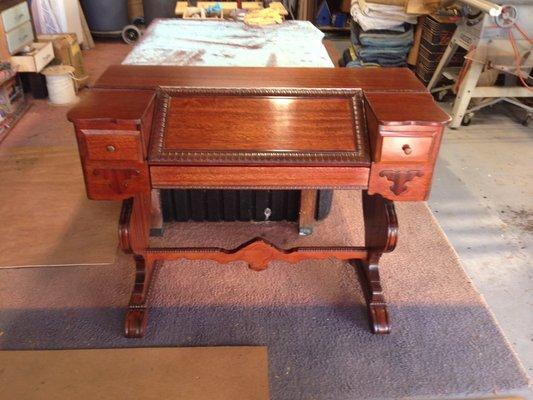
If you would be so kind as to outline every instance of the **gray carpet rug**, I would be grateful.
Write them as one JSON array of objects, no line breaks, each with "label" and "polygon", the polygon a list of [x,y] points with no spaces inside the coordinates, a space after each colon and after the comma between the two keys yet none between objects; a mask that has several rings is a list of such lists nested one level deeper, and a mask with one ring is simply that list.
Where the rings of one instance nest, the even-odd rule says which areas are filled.
[{"label": "gray carpet rug", "polygon": [[[383,258],[381,272],[392,321],[392,333],[387,336],[376,336],[369,333],[363,299],[353,268],[339,261],[308,261],[293,265],[274,263],[265,272],[253,272],[240,263],[221,265],[211,262],[168,262],[158,271],[151,298],[152,307],[146,338],[126,340],[122,335],[122,321],[133,279],[133,269],[130,257],[120,256],[117,264],[109,266],[0,269],[0,349],[102,348],[148,346],[268,345],[271,399],[373,399],[444,398],[509,394],[526,388],[528,380],[488,309],[464,273],[455,254],[425,204],[397,204],[400,227],[400,240],[397,250]],[[317,234],[309,238],[298,237],[294,226],[289,224],[244,224],[240,223],[176,224],[168,228],[166,237],[157,242],[198,243],[230,247],[251,236],[261,235],[282,246],[360,243],[361,233],[358,193],[336,192],[332,214],[317,228]]]}]

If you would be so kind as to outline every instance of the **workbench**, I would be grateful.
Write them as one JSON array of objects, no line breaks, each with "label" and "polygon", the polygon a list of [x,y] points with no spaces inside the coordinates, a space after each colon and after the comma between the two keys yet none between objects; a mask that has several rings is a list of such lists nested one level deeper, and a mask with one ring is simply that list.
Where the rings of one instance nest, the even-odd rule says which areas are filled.
[{"label": "workbench", "polygon": [[334,67],[322,42],[325,35],[308,21],[286,21],[278,25],[259,27],[251,27],[239,22],[220,20],[202,20],[160,19],[154,21],[146,30],[141,40],[126,57],[122,64],[131,65],[215,66],[239,67]]},{"label": "workbench", "polygon": [[[134,255],[136,278],[125,322],[125,332],[128,337],[141,337],[145,331],[148,309],[147,296],[154,270],[165,260],[208,259],[223,263],[244,260],[255,270],[264,270],[273,259],[294,263],[306,259],[338,258],[358,266],[365,275],[364,285],[371,328],[374,333],[389,333],[390,325],[378,269],[381,254],[394,250],[398,234],[398,224],[393,201],[423,201],[428,197],[444,125],[450,120],[408,69],[231,68],[185,67],[146,66],[111,66],[97,82],[108,89],[92,89],[68,115],[75,127],[88,195],[91,199],[122,201],[119,229],[121,249]],[[362,195],[366,246],[308,247],[282,249],[260,238],[253,238],[234,249],[199,247],[154,247],[150,245],[151,190],[169,188],[192,189],[297,189],[301,190],[340,189],[360,190]]]}]

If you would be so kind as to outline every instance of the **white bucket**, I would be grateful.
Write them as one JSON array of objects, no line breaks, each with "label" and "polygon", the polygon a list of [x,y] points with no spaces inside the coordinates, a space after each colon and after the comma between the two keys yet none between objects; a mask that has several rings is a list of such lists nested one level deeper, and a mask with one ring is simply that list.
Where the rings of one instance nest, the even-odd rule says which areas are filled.
[{"label": "white bucket", "polygon": [[74,103],[78,101],[78,97],[76,96],[75,87],[73,79],[74,67],[63,65],[58,65],[56,66],[52,66],[45,68],[42,72],[46,78],[49,100],[52,104],[61,105],[65,105]]}]

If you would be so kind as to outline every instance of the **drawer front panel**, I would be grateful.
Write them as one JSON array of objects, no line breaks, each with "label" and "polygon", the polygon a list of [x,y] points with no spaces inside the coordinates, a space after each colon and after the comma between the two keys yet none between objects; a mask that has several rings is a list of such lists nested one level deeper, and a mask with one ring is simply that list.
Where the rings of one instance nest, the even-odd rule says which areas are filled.
[{"label": "drawer front panel", "polygon": [[133,168],[122,168],[124,167],[115,168],[108,166],[103,168],[93,167],[85,167],[85,178],[87,193],[89,198],[95,200],[119,200],[127,198],[139,193],[150,193],[150,185],[148,168],[143,165],[139,165]]},{"label": "drawer front panel", "polygon": [[430,136],[424,137],[411,137],[407,136],[401,137],[397,136],[393,137],[384,136],[382,140],[381,161],[385,162],[389,161],[412,162],[426,162],[429,160],[434,138]]},{"label": "drawer front panel", "polygon": [[143,161],[143,156],[140,140],[140,132],[136,131],[116,131],[94,130],[82,130],[85,142],[87,159],[93,161]]},{"label": "drawer front panel", "polygon": [[35,61],[36,71],[39,72],[51,62],[54,58],[54,52],[53,47],[51,42],[48,42],[43,48],[39,50],[35,56]]},{"label": "drawer front panel", "polygon": [[7,33],[6,37],[8,45],[8,49],[11,54],[15,53],[19,50],[26,45],[33,43],[34,38],[33,33],[31,22],[28,21],[22,25]]},{"label": "drawer front panel", "polygon": [[16,67],[19,72],[39,72],[47,65],[53,60],[54,56],[53,47],[51,42],[45,44],[37,42],[38,43],[34,43],[34,47],[38,49],[31,54],[19,56],[12,56],[11,61],[12,65]]},{"label": "drawer front panel", "polygon": [[387,164],[383,163],[375,166],[372,170],[370,175],[368,193],[373,194],[378,193],[390,200],[411,201],[417,201],[426,200],[429,194],[432,175],[432,168],[427,166],[427,164],[407,163],[401,164]]},{"label": "drawer front panel", "polygon": [[1,16],[4,27],[4,31],[8,32],[25,22],[30,20],[30,13],[26,2],[23,2],[2,12]]}]

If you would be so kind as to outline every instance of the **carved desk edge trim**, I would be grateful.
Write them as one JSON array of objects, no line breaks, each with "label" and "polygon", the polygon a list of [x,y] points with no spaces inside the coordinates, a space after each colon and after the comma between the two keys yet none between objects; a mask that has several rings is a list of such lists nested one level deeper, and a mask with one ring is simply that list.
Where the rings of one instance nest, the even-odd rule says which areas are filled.
[{"label": "carved desk edge trim", "polygon": [[[318,190],[324,190],[328,189],[333,190],[368,190],[368,185],[330,185],[271,185],[271,184],[262,186],[260,185],[217,185],[215,184],[211,185],[207,184],[203,185],[188,185],[158,183],[151,186],[155,189],[194,189],[233,190],[303,190],[307,189]],[[374,193],[379,194],[387,198],[386,196],[379,192]]]}]

